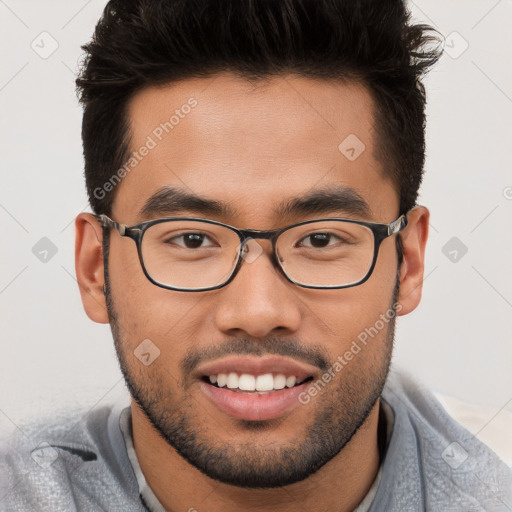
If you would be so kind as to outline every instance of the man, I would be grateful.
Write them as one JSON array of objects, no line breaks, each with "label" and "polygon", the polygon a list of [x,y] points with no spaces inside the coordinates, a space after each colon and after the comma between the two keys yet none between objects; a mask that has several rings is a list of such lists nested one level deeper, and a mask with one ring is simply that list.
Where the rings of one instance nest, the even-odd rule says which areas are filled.
[{"label": "man", "polygon": [[[85,311],[94,322],[110,323],[119,360],[133,402],[96,411],[72,429],[65,423],[45,430],[45,447],[15,446],[4,459],[14,487],[1,510],[254,511],[509,510],[512,506],[510,472],[497,456],[449,417],[432,395],[403,374],[390,370],[396,316],[412,312],[420,302],[429,211],[416,203],[424,162],[424,91],[420,77],[439,55],[424,48],[434,40],[428,27],[413,25],[401,1],[241,1],[116,0],[109,2],[94,34],[78,84],[84,109],[83,132],[86,183],[94,214],[82,213],[76,219],[76,271]],[[53,461],[27,470],[37,452]]]}]

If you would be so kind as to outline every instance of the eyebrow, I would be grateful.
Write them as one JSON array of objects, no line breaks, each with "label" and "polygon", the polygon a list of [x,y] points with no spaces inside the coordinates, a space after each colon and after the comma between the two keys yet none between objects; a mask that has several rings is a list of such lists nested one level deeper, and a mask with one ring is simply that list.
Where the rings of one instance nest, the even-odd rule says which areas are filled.
[{"label": "eyebrow", "polygon": [[165,215],[181,213],[185,211],[190,211],[205,215],[228,216],[235,214],[230,207],[225,203],[218,201],[204,198],[194,194],[166,186],[159,189],[151,196],[147,200],[139,213],[142,218],[151,217],[157,215]]},{"label": "eyebrow", "polygon": [[314,190],[304,196],[291,199],[279,207],[276,211],[277,216],[294,216],[314,214],[324,214],[341,212],[365,219],[371,218],[371,208],[361,195],[352,188],[338,185],[335,185],[319,189]]},{"label": "eyebrow", "polygon": [[[338,213],[347,214],[365,219],[371,218],[371,208],[361,195],[350,187],[335,185],[311,191],[305,195],[289,199],[274,209],[274,214],[278,217],[285,217],[304,216],[312,214],[319,214]],[[199,215],[226,217],[236,217],[236,210],[226,203],[219,201],[202,197],[198,195],[171,187],[166,186],[159,189],[151,196],[147,200],[138,214],[143,218],[148,218],[159,215],[173,215],[185,212],[192,212]]]}]

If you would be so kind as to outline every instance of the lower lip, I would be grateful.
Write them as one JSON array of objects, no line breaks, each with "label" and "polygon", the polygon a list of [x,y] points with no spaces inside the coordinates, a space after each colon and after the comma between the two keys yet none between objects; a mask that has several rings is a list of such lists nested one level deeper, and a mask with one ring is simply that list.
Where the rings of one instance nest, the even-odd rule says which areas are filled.
[{"label": "lower lip", "polygon": [[290,411],[300,404],[298,397],[304,390],[308,383],[304,383],[300,385],[270,392],[266,394],[247,393],[232,391],[227,388],[219,388],[204,382],[200,382],[200,386],[207,395],[221,411],[235,418],[253,421],[274,419]]}]

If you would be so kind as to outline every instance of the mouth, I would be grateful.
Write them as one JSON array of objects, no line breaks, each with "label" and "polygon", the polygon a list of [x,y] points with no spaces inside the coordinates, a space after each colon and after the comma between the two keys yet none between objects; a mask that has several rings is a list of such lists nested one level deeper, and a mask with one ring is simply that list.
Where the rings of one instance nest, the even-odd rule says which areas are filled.
[{"label": "mouth", "polygon": [[299,396],[313,379],[318,370],[308,365],[299,364],[294,361],[274,358],[239,357],[214,363],[203,368],[197,376],[202,390],[213,405],[223,413],[234,418],[249,421],[258,421],[274,419],[289,413],[300,405]]},{"label": "mouth", "polygon": [[201,377],[204,382],[218,388],[225,388],[233,392],[255,394],[263,395],[275,392],[280,390],[293,388],[301,385],[306,382],[313,380],[313,376],[306,377],[305,379],[299,379],[296,375],[275,374],[269,373],[261,375],[252,375],[247,373],[239,374],[231,371],[229,374],[223,373],[206,376]]}]

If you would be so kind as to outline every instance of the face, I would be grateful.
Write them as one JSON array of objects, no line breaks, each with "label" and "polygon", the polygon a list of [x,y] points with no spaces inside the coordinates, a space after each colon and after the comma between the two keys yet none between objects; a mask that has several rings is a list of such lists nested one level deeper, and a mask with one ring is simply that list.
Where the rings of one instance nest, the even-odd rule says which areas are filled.
[{"label": "face", "polygon": [[[383,240],[374,272],[366,283],[347,289],[319,290],[302,288],[289,282],[272,262],[269,240],[256,240],[262,253],[244,261],[234,280],[221,289],[191,293],[163,289],[151,283],[143,274],[134,242],[112,230],[107,273],[107,308],[119,359],[132,396],[155,430],[184,458],[209,477],[238,486],[269,487],[285,485],[309,477],[342,450],[376,405],[389,368],[398,288],[398,263],[394,236]],[[111,218],[128,226],[153,218],[172,216],[200,217],[217,220],[242,229],[269,230],[316,218],[341,217],[388,223],[399,217],[398,194],[375,157],[374,108],[370,95],[362,86],[291,77],[271,79],[255,85],[227,73],[210,78],[191,80],[139,92],[128,105],[132,152],[148,144],[148,136],[156,143],[118,185]],[[313,195],[319,191],[337,192],[346,199],[299,210],[281,208],[295,199]],[[211,201],[167,202],[161,198],[151,212],[142,213],[149,199],[164,187]],[[285,388],[259,392],[217,386],[222,374],[245,375],[239,382],[234,376],[230,386],[249,387],[258,381],[279,388],[286,377]],[[352,133],[366,148],[354,160],[337,147]],[[152,340],[144,345],[152,362],[146,366],[136,357],[142,340]],[[345,198],[357,196],[367,206],[365,213]],[[171,128],[164,124],[177,111]]]}]

